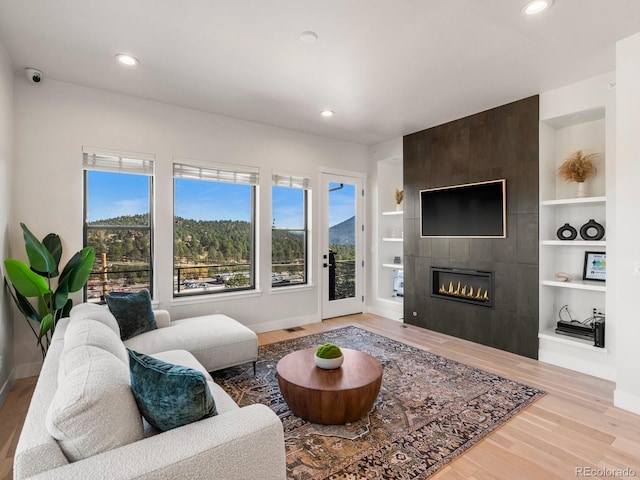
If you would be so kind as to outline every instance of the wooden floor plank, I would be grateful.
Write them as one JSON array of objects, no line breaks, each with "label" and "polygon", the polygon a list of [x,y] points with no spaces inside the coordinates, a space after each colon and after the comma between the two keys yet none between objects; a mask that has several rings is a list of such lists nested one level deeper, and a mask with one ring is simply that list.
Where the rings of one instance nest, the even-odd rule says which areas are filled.
[{"label": "wooden floor plank", "polygon": [[[571,371],[506,352],[369,314],[361,314],[337,318],[303,326],[302,330],[292,332],[281,330],[259,334],[259,343],[263,345],[349,325],[353,325],[489,372],[545,390],[547,394],[432,477],[439,480],[469,480],[558,479],[577,478],[577,468],[608,469],[631,469],[640,478],[640,416],[615,408],[612,403],[615,385],[608,381]],[[0,412],[0,479],[11,479],[13,454],[36,380],[32,378],[17,380]]]}]

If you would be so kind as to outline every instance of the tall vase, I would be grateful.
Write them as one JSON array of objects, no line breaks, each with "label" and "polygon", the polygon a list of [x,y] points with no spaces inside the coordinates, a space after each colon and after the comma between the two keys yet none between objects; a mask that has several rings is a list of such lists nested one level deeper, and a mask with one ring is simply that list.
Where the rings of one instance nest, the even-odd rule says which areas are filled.
[{"label": "tall vase", "polygon": [[577,186],[576,197],[579,198],[585,197],[587,196],[586,194],[585,183],[583,182],[577,182]]}]

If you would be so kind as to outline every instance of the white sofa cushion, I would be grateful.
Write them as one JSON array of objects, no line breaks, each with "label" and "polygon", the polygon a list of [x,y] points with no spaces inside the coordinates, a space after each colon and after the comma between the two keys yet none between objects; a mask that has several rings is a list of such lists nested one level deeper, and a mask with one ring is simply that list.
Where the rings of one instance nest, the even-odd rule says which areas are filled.
[{"label": "white sofa cushion", "polygon": [[77,461],[139,440],[144,437],[142,418],[130,387],[129,369],[125,364],[109,352],[93,346],[78,346],[65,354],[61,359],[66,373],[56,391],[48,411],[46,422],[47,430],[58,442],[62,450],[70,461]]},{"label": "white sofa cushion", "polygon": [[71,321],[64,335],[64,347],[62,355],[74,348],[82,345],[93,346],[104,350],[111,353],[128,366],[128,356],[126,348],[116,332],[105,324],[95,320],[87,319]]},{"label": "white sofa cushion", "polygon": [[239,322],[223,314],[215,314],[176,320],[172,321],[169,327],[146,332],[124,341],[126,347],[135,351],[149,355],[169,350],[186,349],[198,360],[207,371],[212,371],[256,360],[258,351],[258,337],[252,330]]},{"label": "white sofa cushion", "polygon": [[120,337],[120,328],[116,319],[106,306],[89,303],[83,303],[75,306],[71,309],[70,314],[71,323],[77,320],[88,319],[98,321],[108,326]]}]

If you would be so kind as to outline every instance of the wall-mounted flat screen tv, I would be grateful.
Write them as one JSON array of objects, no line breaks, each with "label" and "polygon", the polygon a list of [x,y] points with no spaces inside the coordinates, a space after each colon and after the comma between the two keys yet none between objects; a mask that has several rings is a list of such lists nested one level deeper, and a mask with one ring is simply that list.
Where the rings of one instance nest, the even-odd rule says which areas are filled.
[{"label": "wall-mounted flat screen tv", "polygon": [[472,238],[506,238],[506,179],[488,181],[420,190],[420,207],[421,237],[440,237],[453,238],[457,237]]}]

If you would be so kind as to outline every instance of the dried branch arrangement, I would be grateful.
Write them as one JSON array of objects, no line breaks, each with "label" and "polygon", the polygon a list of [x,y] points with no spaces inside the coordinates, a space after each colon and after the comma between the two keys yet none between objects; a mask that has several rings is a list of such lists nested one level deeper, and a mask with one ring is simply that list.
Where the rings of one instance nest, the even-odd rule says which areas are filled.
[{"label": "dried branch arrangement", "polygon": [[403,199],[403,190],[395,189],[395,198],[397,205],[400,205],[402,203]]},{"label": "dried branch arrangement", "polygon": [[559,177],[568,182],[583,182],[597,173],[597,170],[593,162],[595,160],[600,156],[596,153],[586,154],[581,150],[577,150],[569,155],[557,170]]}]

